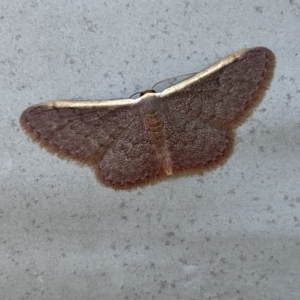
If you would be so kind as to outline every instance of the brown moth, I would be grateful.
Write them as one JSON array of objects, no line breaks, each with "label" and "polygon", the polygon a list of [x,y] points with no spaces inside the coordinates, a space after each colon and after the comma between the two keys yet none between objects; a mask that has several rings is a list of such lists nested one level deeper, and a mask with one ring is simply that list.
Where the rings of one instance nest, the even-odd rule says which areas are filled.
[{"label": "brown moth", "polygon": [[72,159],[82,164],[86,164],[92,167],[98,180],[109,186],[116,188],[131,188],[165,176],[169,176],[184,171],[203,171],[223,163],[231,153],[233,146],[234,129],[249,115],[262,98],[272,78],[275,65],[275,57],[269,49],[262,47],[240,50],[228,56],[202,71],[158,93],[151,89],[141,93],[138,99],[123,99],[96,101],[80,101],[60,100],[44,102],[27,108],[20,117],[21,126],[30,137],[51,153],[56,153],[60,158]]}]

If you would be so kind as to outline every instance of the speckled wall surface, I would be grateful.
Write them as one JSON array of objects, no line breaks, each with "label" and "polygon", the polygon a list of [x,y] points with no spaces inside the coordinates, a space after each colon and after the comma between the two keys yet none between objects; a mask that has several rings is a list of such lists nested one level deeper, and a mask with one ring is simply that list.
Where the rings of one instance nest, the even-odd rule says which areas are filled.
[{"label": "speckled wall surface", "polygon": [[[188,300],[205,299],[273,299],[299,299],[300,265],[300,67],[300,5],[299,1],[174,1],[14,1],[2,0],[0,4],[0,136],[0,299],[12,300],[35,299],[184,299]],[[162,79],[201,70],[222,57],[240,49],[259,45],[268,47],[276,54],[277,62],[273,81],[263,101],[250,118],[237,130],[235,152],[223,166],[205,174],[173,178],[130,191],[116,191],[98,183],[90,169],[59,159],[32,143],[20,128],[18,119],[23,110],[30,105],[49,99],[85,99],[89,100],[128,97],[135,92],[151,86]]]}]

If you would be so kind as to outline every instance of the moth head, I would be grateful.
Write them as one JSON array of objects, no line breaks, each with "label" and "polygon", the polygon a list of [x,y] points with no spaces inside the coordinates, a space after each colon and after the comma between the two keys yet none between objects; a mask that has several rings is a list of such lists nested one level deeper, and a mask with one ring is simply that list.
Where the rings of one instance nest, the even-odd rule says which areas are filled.
[{"label": "moth head", "polygon": [[152,89],[148,89],[140,92],[140,97],[146,94],[151,93],[156,93],[156,91]]}]

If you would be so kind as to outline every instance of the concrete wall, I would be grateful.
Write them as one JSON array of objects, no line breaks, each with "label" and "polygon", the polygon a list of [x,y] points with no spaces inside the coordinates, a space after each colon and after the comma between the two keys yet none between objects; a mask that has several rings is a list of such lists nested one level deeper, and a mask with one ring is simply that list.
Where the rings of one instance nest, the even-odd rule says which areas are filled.
[{"label": "concrete wall", "polygon": [[[215,1],[146,1],[142,0],[114,1],[39,1],[35,0],[19,1],[1,0],[0,7],[0,265],[0,299],[10,300],[41,299],[187,299],[241,299],[294,300],[299,299],[300,287],[300,96],[300,0],[288,1]],[[165,78],[198,71],[226,55],[242,48],[264,45],[275,53],[277,61],[273,82],[263,101],[250,118],[237,130],[235,151],[225,165],[203,175],[181,176],[129,191],[116,191],[98,183],[90,169],[59,159],[32,143],[20,128],[19,116],[27,106],[51,99],[85,99],[90,100],[126,97]]]}]

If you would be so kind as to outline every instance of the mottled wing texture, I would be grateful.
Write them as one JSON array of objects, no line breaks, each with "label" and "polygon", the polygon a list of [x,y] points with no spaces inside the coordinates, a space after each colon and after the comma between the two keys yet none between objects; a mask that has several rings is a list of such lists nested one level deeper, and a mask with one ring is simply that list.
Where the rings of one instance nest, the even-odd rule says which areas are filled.
[{"label": "mottled wing texture", "polygon": [[[155,146],[152,141],[149,133],[145,128],[140,114],[134,109],[134,105],[126,106],[119,105],[115,107],[111,105],[105,106],[93,105],[93,102],[85,101],[56,101],[42,103],[28,108],[22,114],[20,120],[22,127],[30,136],[34,140],[51,152],[63,158],[76,160],[78,162],[90,165],[94,170],[98,179],[108,185],[117,188],[127,188],[158,176],[161,170],[157,160]],[[123,100],[113,100],[121,102]]]},{"label": "mottled wing texture", "polygon": [[170,111],[165,127],[166,133],[166,141],[171,158],[173,171],[175,172],[187,170],[187,171],[196,170],[199,172],[209,169],[223,162],[227,159],[231,152],[233,144],[233,135],[232,130],[227,129],[217,128],[198,118],[192,118],[175,111]]},{"label": "mottled wing texture", "polygon": [[104,182],[107,185],[117,188],[122,188],[131,187],[151,180],[160,175],[161,175],[162,171],[156,156],[156,149],[149,132],[144,126],[142,118],[138,117],[126,128],[118,138],[118,140],[110,147],[96,166],[96,175],[100,181]]},{"label": "mottled wing texture", "polygon": [[21,115],[20,122],[23,128],[29,135],[34,140],[51,152],[58,154],[61,158],[73,159],[81,163],[85,163],[90,165],[94,165],[99,161],[106,151],[118,138],[123,131],[127,129],[134,120],[136,116],[130,106],[120,106],[116,107],[106,106],[98,106],[89,101],[55,101],[51,102],[47,102],[32,106],[26,109]]},{"label": "mottled wing texture", "polygon": [[219,126],[220,125],[230,128],[235,126],[245,119],[261,99],[271,80],[275,63],[275,59],[273,54],[269,49],[261,47],[242,50],[228,56],[201,72],[165,90],[161,94],[170,110],[174,110],[182,113],[190,117],[199,117],[203,120]]}]

